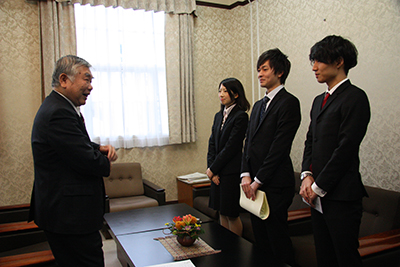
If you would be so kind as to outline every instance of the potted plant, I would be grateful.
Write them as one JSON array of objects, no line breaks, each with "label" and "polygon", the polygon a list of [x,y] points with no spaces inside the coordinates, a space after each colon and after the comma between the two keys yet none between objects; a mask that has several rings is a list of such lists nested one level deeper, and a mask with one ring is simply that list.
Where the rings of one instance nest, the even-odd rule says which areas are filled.
[{"label": "potted plant", "polygon": [[199,236],[201,234],[205,232],[201,227],[201,225],[198,219],[190,214],[189,214],[182,217],[178,216],[174,217],[172,223],[167,223],[165,224],[170,231],[170,233],[177,236],[177,241],[183,246],[191,246]]}]

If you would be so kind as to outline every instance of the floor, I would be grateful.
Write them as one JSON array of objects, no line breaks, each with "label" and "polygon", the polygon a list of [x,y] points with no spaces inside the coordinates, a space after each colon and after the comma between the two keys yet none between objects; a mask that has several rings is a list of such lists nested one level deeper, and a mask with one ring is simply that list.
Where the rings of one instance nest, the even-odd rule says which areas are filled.
[{"label": "floor", "polygon": [[105,267],[122,267],[117,257],[116,246],[115,241],[112,239],[106,239],[108,240],[103,240],[103,247],[105,262]]}]

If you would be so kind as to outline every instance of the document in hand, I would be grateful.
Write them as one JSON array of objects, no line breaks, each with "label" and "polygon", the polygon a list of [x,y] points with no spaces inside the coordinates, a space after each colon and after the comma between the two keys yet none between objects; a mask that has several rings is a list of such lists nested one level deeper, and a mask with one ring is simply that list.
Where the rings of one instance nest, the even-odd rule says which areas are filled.
[{"label": "document in hand", "polygon": [[[314,201],[314,209],[318,211],[322,214],[323,214],[322,205],[321,206],[321,201],[320,197],[317,197]],[[310,206],[311,208],[311,205],[303,198],[302,197],[303,202]]]},{"label": "document in hand", "polygon": [[240,206],[246,210],[257,216],[263,220],[267,219],[269,215],[270,211],[268,203],[265,192],[258,190],[256,192],[256,198],[254,201],[251,199],[247,198],[241,186],[240,187],[241,192],[240,199]]}]

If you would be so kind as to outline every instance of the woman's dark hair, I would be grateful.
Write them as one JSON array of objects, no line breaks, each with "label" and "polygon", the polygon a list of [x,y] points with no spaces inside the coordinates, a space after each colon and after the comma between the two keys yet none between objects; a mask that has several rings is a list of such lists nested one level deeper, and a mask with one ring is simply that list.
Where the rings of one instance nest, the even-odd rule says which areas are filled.
[{"label": "woman's dark hair", "polygon": [[[237,105],[241,110],[248,111],[250,108],[250,104],[246,98],[245,93],[243,86],[241,82],[235,78],[227,78],[220,82],[218,89],[223,85],[226,88],[229,95],[232,100],[234,100]],[[234,94],[235,96],[236,93],[239,97],[235,98]],[[222,108],[226,107],[223,105],[221,105],[221,109]]]},{"label": "woman's dark hair", "polygon": [[278,48],[274,48],[276,49],[271,49],[267,51],[266,51],[259,56],[257,64],[257,72],[261,66],[262,65],[267,61],[269,60],[269,64],[270,68],[274,70],[274,75],[278,74],[283,73],[281,77],[280,78],[280,82],[281,84],[285,84],[285,82],[289,74],[291,66],[291,64],[286,55],[281,52]]},{"label": "woman's dark hair", "polygon": [[348,40],[340,36],[330,35],[318,42],[310,49],[310,53],[309,58],[311,62],[316,61],[328,64],[334,63],[342,58],[344,63],[344,68],[346,76],[349,70],[357,65],[357,60],[358,52],[354,44]]}]

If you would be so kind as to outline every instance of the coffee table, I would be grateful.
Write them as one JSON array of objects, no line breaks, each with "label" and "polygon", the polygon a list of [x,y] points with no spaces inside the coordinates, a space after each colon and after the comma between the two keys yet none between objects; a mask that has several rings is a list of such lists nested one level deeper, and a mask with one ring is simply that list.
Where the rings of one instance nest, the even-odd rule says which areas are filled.
[{"label": "coffee table", "polygon": [[204,223],[213,221],[213,219],[186,204],[183,203],[177,204],[158,206],[154,207],[130,210],[112,213],[107,213],[103,216],[111,230],[111,234],[117,236],[117,235],[144,232],[154,230],[159,230],[165,228],[165,223],[172,222],[173,216],[183,216],[189,214],[199,219]]},{"label": "coffee table", "polygon": [[[202,227],[205,231],[200,237],[209,245],[214,249],[222,251],[219,253],[190,259],[196,267],[222,267],[227,266],[231,267],[240,266],[251,267],[266,266],[281,267],[288,266],[274,259],[266,258],[264,253],[260,251],[253,244],[229,231],[217,223],[207,219],[208,217],[200,212],[185,204],[174,204],[151,208],[147,208],[140,210],[132,210],[129,212],[119,212],[106,214],[105,218],[110,227],[112,235],[116,243],[118,259],[124,267],[142,267],[165,263],[174,262],[173,257],[160,242],[153,239],[159,237],[166,237],[162,229],[165,228],[164,222],[170,222],[174,216],[181,216],[189,213],[203,220]],[[135,224],[128,218],[132,219],[135,214],[142,216],[135,218]],[[131,227],[122,225],[127,222]],[[158,223],[152,223],[155,218]],[[184,213],[176,213],[180,211],[184,211]],[[117,219],[123,220],[117,223]],[[149,211],[144,211],[148,209],[154,209]],[[146,231],[146,225],[149,226]]]}]

